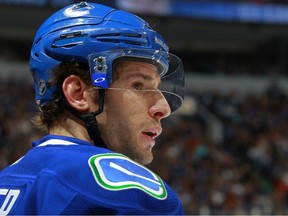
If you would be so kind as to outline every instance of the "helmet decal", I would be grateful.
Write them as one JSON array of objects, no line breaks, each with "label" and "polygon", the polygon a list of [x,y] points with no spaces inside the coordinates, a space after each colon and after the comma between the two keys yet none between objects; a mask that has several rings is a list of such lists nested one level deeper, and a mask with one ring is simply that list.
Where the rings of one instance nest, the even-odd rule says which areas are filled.
[{"label": "helmet decal", "polygon": [[106,78],[106,74],[100,74],[94,73],[92,74],[91,74],[93,82],[93,85],[96,86],[103,88],[106,88],[104,89],[108,88],[108,84]]},{"label": "helmet decal", "polygon": [[46,84],[44,80],[40,80],[38,83],[39,94],[42,95],[44,95],[46,91]]},{"label": "helmet decal", "polygon": [[169,51],[169,47],[165,44],[167,43],[162,42],[164,41],[159,38],[155,36],[154,39],[156,44],[158,44],[167,52]]},{"label": "helmet decal", "polygon": [[89,14],[91,9],[93,9],[93,6],[92,6],[85,2],[82,2],[76,5],[74,5],[70,7],[65,10],[64,11],[64,15],[68,17],[77,17],[87,15]]}]

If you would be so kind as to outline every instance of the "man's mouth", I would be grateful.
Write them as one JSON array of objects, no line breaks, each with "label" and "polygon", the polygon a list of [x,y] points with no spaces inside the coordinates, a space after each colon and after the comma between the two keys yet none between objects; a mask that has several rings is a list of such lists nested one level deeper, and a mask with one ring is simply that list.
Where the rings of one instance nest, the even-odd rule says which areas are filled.
[{"label": "man's mouth", "polygon": [[148,130],[142,132],[143,134],[149,136],[152,140],[153,138],[153,140],[161,134],[162,130],[160,127],[154,127],[156,128],[152,128]]}]

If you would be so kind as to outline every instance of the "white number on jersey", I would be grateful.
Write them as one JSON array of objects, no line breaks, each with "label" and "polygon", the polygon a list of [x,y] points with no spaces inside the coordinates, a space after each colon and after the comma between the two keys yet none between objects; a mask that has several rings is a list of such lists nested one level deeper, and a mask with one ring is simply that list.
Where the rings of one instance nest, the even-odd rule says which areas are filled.
[{"label": "white number on jersey", "polygon": [[20,190],[16,189],[6,189],[0,188],[0,196],[4,196],[4,201],[1,207],[1,202],[0,204],[1,208],[0,209],[0,215],[8,215],[10,211],[15,203],[20,193]]}]

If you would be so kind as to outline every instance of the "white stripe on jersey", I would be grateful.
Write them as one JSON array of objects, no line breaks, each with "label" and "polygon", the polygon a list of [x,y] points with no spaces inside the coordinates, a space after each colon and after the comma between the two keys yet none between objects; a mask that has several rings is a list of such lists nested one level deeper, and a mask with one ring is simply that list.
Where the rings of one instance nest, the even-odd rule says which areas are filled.
[{"label": "white stripe on jersey", "polygon": [[38,147],[50,145],[78,145],[78,144],[64,140],[58,139],[52,139],[48,140],[42,143],[35,147]]}]

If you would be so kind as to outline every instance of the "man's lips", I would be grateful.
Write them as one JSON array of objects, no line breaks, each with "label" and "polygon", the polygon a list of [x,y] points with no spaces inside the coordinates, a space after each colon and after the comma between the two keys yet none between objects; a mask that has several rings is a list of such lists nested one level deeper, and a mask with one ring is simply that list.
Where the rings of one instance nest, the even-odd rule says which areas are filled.
[{"label": "man's lips", "polygon": [[154,128],[150,128],[142,132],[143,134],[148,136],[152,139],[154,140],[155,138],[159,136],[162,132],[162,128],[160,127],[152,127]]}]

